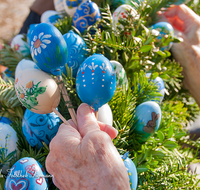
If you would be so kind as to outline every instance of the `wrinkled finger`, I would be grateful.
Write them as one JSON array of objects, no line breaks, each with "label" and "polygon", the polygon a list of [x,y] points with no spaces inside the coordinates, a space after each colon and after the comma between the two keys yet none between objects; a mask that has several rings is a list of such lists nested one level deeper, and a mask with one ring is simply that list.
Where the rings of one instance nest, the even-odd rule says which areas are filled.
[{"label": "wrinkled finger", "polygon": [[92,109],[89,107],[90,106],[84,103],[82,103],[79,107],[77,111],[77,117],[78,129],[82,137],[83,137],[87,134],[91,132],[97,131],[101,129],[100,128],[94,115]]},{"label": "wrinkled finger", "polygon": [[118,134],[118,132],[115,128],[111,126],[98,121],[98,124],[100,128],[100,130],[106,132],[111,138],[112,139],[116,138]]}]

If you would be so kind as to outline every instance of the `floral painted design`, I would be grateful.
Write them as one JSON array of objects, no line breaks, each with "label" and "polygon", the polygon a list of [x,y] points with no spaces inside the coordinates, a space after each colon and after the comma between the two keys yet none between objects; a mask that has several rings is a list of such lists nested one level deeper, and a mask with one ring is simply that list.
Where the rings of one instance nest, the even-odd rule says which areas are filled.
[{"label": "floral painted design", "polygon": [[82,2],[82,0],[66,0],[66,3],[69,8],[71,8],[79,6]]},{"label": "floral painted design", "polygon": [[[37,97],[41,94],[43,94],[46,90],[47,86],[45,87],[39,87],[39,84],[42,82],[40,81],[36,84],[34,84],[34,81],[30,81],[26,84],[26,88],[22,87],[23,88],[19,87],[15,90],[17,90],[18,97],[20,101],[21,101],[24,106],[30,110],[33,109],[37,109],[34,107],[38,105]],[[18,80],[17,78],[16,80]]]},{"label": "floral painted design", "polygon": [[52,37],[51,36],[50,34],[45,34],[45,36],[43,32],[42,32],[37,36],[35,35],[33,39],[33,41],[31,41],[31,53],[33,57],[38,55],[38,53],[41,54],[42,49],[44,49],[48,46],[46,45],[51,43],[51,42],[48,38]]}]

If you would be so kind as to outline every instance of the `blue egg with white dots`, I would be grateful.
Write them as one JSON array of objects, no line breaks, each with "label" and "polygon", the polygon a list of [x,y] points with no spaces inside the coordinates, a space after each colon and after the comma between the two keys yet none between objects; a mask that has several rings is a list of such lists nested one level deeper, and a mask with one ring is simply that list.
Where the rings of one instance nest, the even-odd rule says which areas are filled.
[{"label": "blue egg with white dots", "polygon": [[38,114],[26,109],[23,120],[22,125],[22,130],[25,137],[29,144],[33,147],[37,145],[38,145],[38,148],[41,148],[43,146],[42,142],[44,142],[48,145],[53,138],[56,134],[60,125],[61,119],[53,112],[46,114]]},{"label": "blue egg with white dots", "polygon": [[97,111],[99,107],[100,107],[108,102],[113,97],[116,87],[116,78],[114,69],[111,63],[110,62],[104,55],[100,54],[93,54],[93,55],[87,58],[81,65],[78,70],[76,78],[76,89],[79,97],[82,101],[82,102],[86,103],[92,107]]},{"label": "blue egg with white dots", "polygon": [[[174,30],[171,24],[167,22],[159,22],[155,24],[151,27],[151,30],[155,29],[156,30],[160,33],[159,34],[157,38],[158,41],[162,41],[160,40],[166,35],[171,35],[173,38],[174,34]],[[163,52],[165,50],[169,50],[171,47],[173,43],[171,41],[168,46],[164,46],[160,48]]]},{"label": "blue egg with white dots", "polygon": [[[87,47],[85,42],[84,41],[79,35],[75,33],[71,30],[69,32],[63,35],[64,38],[68,48],[68,52],[67,65],[70,69],[71,67],[73,72],[73,77],[76,78],[76,75],[79,67],[82,63],[87,57],[87,50],[86,52]],[[66,76],[67,74],[66,67],[65,69],[64,67],[63,72]]]},{"label": "blue egg with white dots", "polygon": [[100,10],[96,3],[92,2],[91,0],[87,0],[79,5],[73,17],[72,23],[74,27],[75,27],[82,33],[90,26],[96,23],[99,18],[100,20],[101,16]]},{"label": "blue egg with white dots", "polygon": [[129,177],[129,181],[131,189],[132,190],[136,190],[137,188],[138,180],[138,176],[136,167],[134,163],[128,156],[129,156],[129,152],[127,152],[123,155],[121,155],[121,159],[122,158],[124,163],[127,170],[128,175]]}]

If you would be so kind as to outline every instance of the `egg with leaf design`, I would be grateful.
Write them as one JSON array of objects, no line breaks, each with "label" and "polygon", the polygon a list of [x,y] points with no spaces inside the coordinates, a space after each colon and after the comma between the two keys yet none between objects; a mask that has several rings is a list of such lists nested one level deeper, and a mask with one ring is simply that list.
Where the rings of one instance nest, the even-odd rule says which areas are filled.
[{"label": "egg with leaf design", "polygon": [[52,139],[56,134],[60,125],[61,121],[59,117],[53,112],[46,114],[38,114],[26,109],[25,113],[24,114],[22,125],[22,130],[25,137],[29,144],[33,147],[37,145],[38,149],[39,149],[43,146],[42,142],[43,142],[47,145],[49,145],[49,144]]}]

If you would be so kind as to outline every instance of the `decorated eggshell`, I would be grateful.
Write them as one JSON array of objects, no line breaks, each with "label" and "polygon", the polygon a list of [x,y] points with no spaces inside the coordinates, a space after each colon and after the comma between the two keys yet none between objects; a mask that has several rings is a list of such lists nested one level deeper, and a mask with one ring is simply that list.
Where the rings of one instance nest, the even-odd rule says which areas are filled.
[{"label": "decorated eggshell", "polygon": [[29,27],[29,28],[27,32],[27,42],[30,49],[31,43],[30,42],[32,33],[33,33],[34,28],[39,24],[31,24]]},{"label": "decorated eggshell", "polygon": [[119,87],[126,85],[126,86],[128,85],[128,81],[127,76],[125,70],[122,65],[118,62],[114,60],[112,60],[110,61],[113,66],[115,72],[116,78],[116,82],[117,86],[121,86]]},{"label": "decorated eggshell", "polygon": [[93,55],[87,58],[81,65],[78,70],[76,80],[76,87],[78,95],[82,102],[86,103],[92,107],[93,107],[96,112],[100,107],[108,102],[113,97],[116,87],[116,79],[114,70],[112,65],[108,59],[102,55],[100,54],[93,54]]},{"label": "decorated eggshell", "polygon": [[[75,78],[79,67],[82,63],[87,57],[87,54],[86,49],[87,49],[86,45],[84,41],[79,35],[75,33],[71,30],[69,32],[63,35],[63,36],[65,40],[69,51],[68,52],[67,65],[70,69],[71,67],[73,72],[73,77]],[[67,75],[66,68],[63,71],[65,75]]]},{"label": "decorated eggshell", "polygon": [[101,17],[100,9],[99,8],[96,3],[92,2],[91,0],[87,0],[87,1],[80,4],[77,9],[73,17],[72,24],[82,33],[90,26],[96,23]]},{"label": "decorated eggshell", "polygon": [[58,20],[62,18],[57,11],[52,10],[48,10],[44,12],[41,16],[41,23],[55,24]]},{"label": "decorated eggshell", "polygon": [[65,11],[64,4],[64,0],[54,0],[54,6],[56,11],[60,13],[64,12]]},{"label": "decorated eggshell", "polygon": [[[158,98],[160,98],[160,102],[158,103],[161,103],[164,97],[165,93],[165,89],[164,80],[163,82],[162,78],[158,77],[156,77],[152,82],[156,84],[158,87],[159,92],[163,95],[160,97]],[[148,73],[146,75],[149,79],[151,75],[151,73]]]},{"label": "decorated eggshell", "polygon": [[43,190],[48,189],[47,177],[46,173],[44,169],[39,162],[32,158],[28,157],[23,157],[25,158],[22,158],[15,163],[10,170],[10,172],[7,177],[5,183],[4,190],[12,190],[16,189],[23,190]]},{"label": "decorated eggshell", "polygon": [[110,5],[114,7],[115,8],[116,8],[123,4],[131,5],[131,0],[110,0]]},{"label": "decorated eggshell", "polygon": [[34,69],[39,69],[39,68],[36,64],[36,63],[30,60],[22,59],[17,65],[16,69],[15,70],[15,78],[16,78],[19,72],[23,70],[31,68]]},{"label": "decorated eggshell", "polygon": [[42,142],[45,142],[46,145],[50,145],[49,144],[52,139],[56,134],[60,125],[61,119],[53,112],[46,114],[38,114],[30,111],[27,108],[24,114],[22,125],[23,134],[25,135],[26,139],[31,146],[33,147],[37,145],[38,145],[39,150],[43,145]]},{"label": "decorated eggshell", "polygon": [[16,132],[10,125],[8,120],[4,118],[3,119],[4,122],[0,122],[0,171],[1,169],[3,174],[7,174],[8,173],[7,169],[9,169],[9,164],[10,158],[11,160],[13,156],[16,156],[17,150],[18,152],[17,143],[18,140]]},{"label": "decorated eggshell", "polygon": [[10,125],[12,122],[9,118],[5,117],[0,116],[2,117],[0,117],[0,122],[6,123],[6,124]]},{"label": "decorated eggshell", "polygon": [[86,1],[87,0],[64,0],[64,8],[66,12],[69,16],[73,16],[75,13],[77,9],[80,4]]},{"label": "decorated eggshell", "polygon": [[112,111],[109,105],[107,104],[105,104],[98,109],[97,120],[108,125],[112,126],[113,124],[113,116]]},{"label": "decorated eggshell", "polygon": [[40,70],[34,69],[27,69],[19,72],[17,77],[15,80],[15,89],[17,96],[19,100],[23,105],[24,106],[31,111],[40,114],[45,114],[53,112],[52,108],[56,108],[58,105],[60,101],[60,92],[57,84],[52,77],[48,74]]},{"label": "decorated eggshell", "polygon": [[[172,26],[172,25],[167,22],[159,22],[155,24],[151,27],[151,30],[155,29],[155,30],[159,31],[160,34],[158,35],[157,40],[159,41],[166,35],[171,35],[173,38],[174,34],[174,30]],[[167,46],[165,46],[161,47],[161,49],[162,51],[167,50],[169,50],[171,48],[172,44],[172,42]]]},{"label": "decorated eggshell", "polygon": [[65,64],[67,61],[68,52],[66,43],[62,35],[58,29],[54,26],[51,24],[44,23],[40,23],[35,27],[33,32],[31,36],[31,55],[34,61],[38,66],[41,70],[45,71],[45,72],[54,74],[57,70],[61,70],[64,68]]},{"label": "decorated eggshell", "polygon": [[117,27],[121,27],[119,28],[123,29],[123,25],[120,24],[119,21],[121,18],[125,18],[124,19],[128,16],[129,12],[130,12],[130,13],[133,17],[137,15],[137,11],[131,6],[126,4],[124,4],[120,6],[114,11],[112,18],[113,18],[113,26],[116,31]]},{"label": "decorated eggshell", "polygon": [[137,188],[138,180],[138,176],[136,167],[132,160],[127,156],[129,156],[129,152],[125,153],[125,154],[121,156],[124,162],[125,166],[126,167],[129,178],[129,182],[130,184],[131,190],[136,190]]},{"label": "decorated eggshell", "polygon": [[134,122],[137,121],[134,126],[131,127],[134,128],[135,132],[142,135],[141,142],[145,142],[155,131],[157,131],[160,125],[161,120],[161,116],[162,116],[160,107],[156,102],[152,101],[148,101],[141,104],[136,107],[134,117],[133,115]]},{"label": "decorated eggshell", "polygon": [[12,48],[23,55],[23,56],[27,56],[30,55],[30,49],[27,42],[23,40],[27,38],[22,34],[19,34],[17,35],[12,39],[11,44],[11,48]]}]

